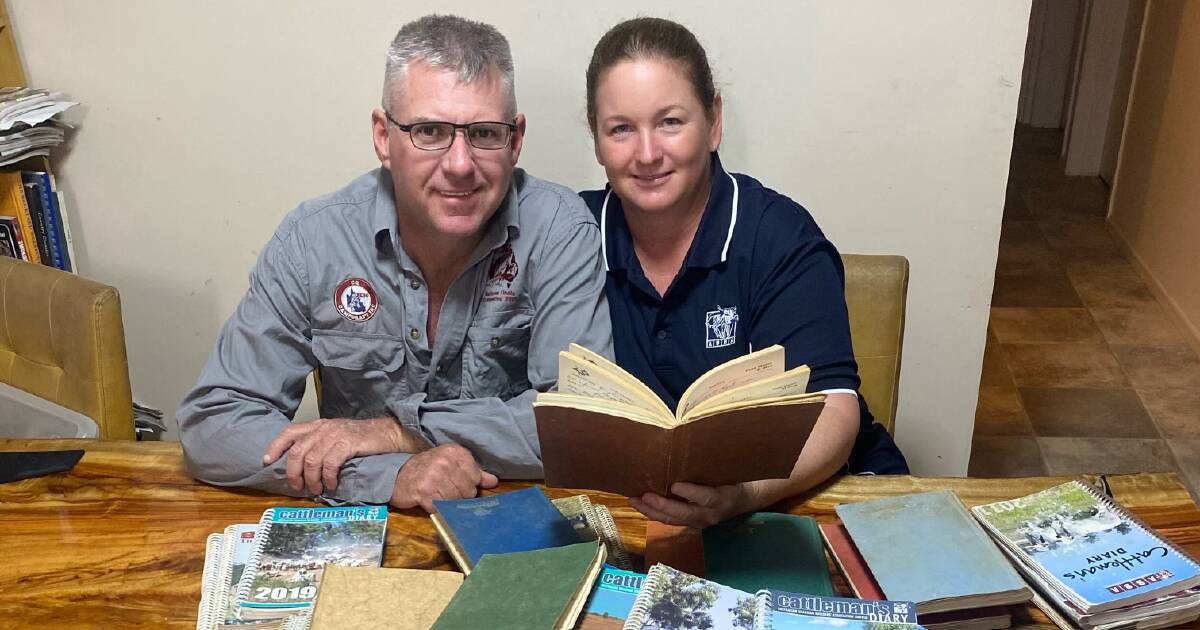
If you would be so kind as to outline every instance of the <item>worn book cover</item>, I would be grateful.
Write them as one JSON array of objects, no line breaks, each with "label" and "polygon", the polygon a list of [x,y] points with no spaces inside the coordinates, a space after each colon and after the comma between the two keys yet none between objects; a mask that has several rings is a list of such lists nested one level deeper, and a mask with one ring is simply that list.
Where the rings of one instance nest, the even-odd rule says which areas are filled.
[{"label": "worn book cover", "polygon": [[745,591],[755,591],[763,588],[825,596],[835,595],[817,522],[809,517],[788,514],[760,512],[741,515],[703,530],[705,578]]},{"label": "worn book cover", "polygon": [[733,630],[753,628],[756,600],[753,594],[733,588],[680,571],[666,565],[656,564],[650,569],[623,628],[625,630],[658,630],[666,628],[703,628],[709,630]]},{"label": "worn book cover", "polygon": [[972,511],[997,539],[1020,558],[1025,565],[1047,580],[1059,596],[1073,603],[1084,613],[1094,613],[1153,599],[1159,596],[1200,585],[1200,569],[1192,558],[1141,524],[1119,505],[1075,480],[1025,497],[975,507]]},{"label": "worn book cover", "polygon": [[836,511],[887,599],[917,602],[919,614],[1021,603],[1030,599],[1032,592],[951,491],[941,491],[900,496],[837,506]]},{"label": "worn book cover", "polygon": [[432,625],[461,586],[464,576],[459,572],[373,567],[344,567],[337,565],[328,565],[314,607],[310,630],[425,630]]},{"label": "worn book cover", "polygon": [[560,353],[559,392],[540,393],[534,405],[547,486],[589,488],[633,496],[652,491],[667,496],[672,482],[684,481],[714,486],[760,479],[787,478],[824,405],[824,395],[805,393],[809,372],[805,366],[784,371],[784,348],[775,345],[718,366],[695,381],[681,397],[676,413],[672,413],[648,387],[614,364],[573,344],[570,351]]},{"label": "worn book cover", "polygon": [[455,561],[463,572],[469,574],[484,554],[499,554],[562,546],[583,540],[566,517],[555,508],[539,488],[532,487],[516,491],[459,500],[433,501],[437,511],[431,517],[439,534]]},{"label": "worn book cover", "polygon": [[344,507],[279,507],[266,510],[259,524],[255,545],[238,585],[236,598],[239,621],[246,621],[279,618],[295,612],[310,609],[320,586],[325,565],[331,563],[346,566],[379,566],[382,561],[387,519],[387,506],[348,506]]},{"label": "worn book cover", "polygon": [[606,564],[593,586],[583,612],[576,623],[575,630],[616,630],[621,628],[629,615],[646,576],[640,573],[623,570]]},{"label": "worn book cover", "polygon": [[0,172],[0,215],[15,217],[20,234],[21,241],[24,247],[25,259],[29,262],[38,263],[42,262],[36,237],[37,233],[30,210],[27,203],[20,173],[14,172]]},{"label": "worn book cover", "polygon": [[432,627],[439,630],[476,630],[482,628],[498,630],[519,630],[542,629],[567,630],[573,627],[582,611],[594,581],[601,570],[605,556],[604,547],[594,540],[565,546],[522,552],[484,555]]},{"label": "worn book cover", "polygon": [[[867,600],[885,600],[884,595],[845,529],[840,522],[819,524],[820,531],[829,553],[838,569],[845,578],[856,598]],[[918,623],[927,630],[996,630],[1011,627],[1011,613],[1006,606],[986,606],[984,607],[942,612],[919,614]]]}]

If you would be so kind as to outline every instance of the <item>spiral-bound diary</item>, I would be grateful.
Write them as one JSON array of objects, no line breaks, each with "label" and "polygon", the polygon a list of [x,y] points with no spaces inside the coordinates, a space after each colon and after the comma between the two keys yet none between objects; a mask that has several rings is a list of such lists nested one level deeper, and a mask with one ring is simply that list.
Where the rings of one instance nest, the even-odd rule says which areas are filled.
[{"label": "spiral-bound diary", "polygon": [[619,532],[609,509],[603,505],[593,504],[587,495],[575,495],[551,500],[554,507],[566,517],[581,538],[586,540],[599,539],[604,543],[608,556],[608,563],[618,568],[630,570],[632,566],[628,553],[621,540]]},{"label": "spiral-bound diary", "polygon": [[742,630],[752,627],[757,604],[755,595],[697,577],[662,564],[656,564],[649,571],[629,614],[624,623],[623,630],[641,630],[648,628],[678,627],[683,628],[708,628],[712,630]]},{"label": "spiral-bound diary", "polygon": [[1200,585],[1200,566],[1180,548],[1163,538],[1110,498],[1076,480],[1031,495],[972,508],[974,515],[1016,561],[1018,568],[1047,590],[1054,600],[1071,603],[1078,613],[1089,615],[1151,600]]},{"label": "spiral-bound diary", "polygon": [[317,507],[307,508],[281,507],[268,509],[260,520],[255,546],[237,587],[236,596],[237,617],[242,622],[278,618],[310,608],[317,593],[325,563],[334,563],[344,566],[380,566],[382,559],[386,528],[387,512],[385,506],[355,506],[351,507]]}]

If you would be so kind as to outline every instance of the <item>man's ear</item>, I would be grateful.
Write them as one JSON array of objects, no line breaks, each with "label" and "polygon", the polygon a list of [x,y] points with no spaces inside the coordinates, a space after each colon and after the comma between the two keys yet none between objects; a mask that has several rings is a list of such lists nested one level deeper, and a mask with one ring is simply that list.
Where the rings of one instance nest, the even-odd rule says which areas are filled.
[{"label": "man's ear", "polygon": [[510,147],[513,166],[517,163],[523,144],[527,122],[524,114],[518,113],[514,119],[514,123],[517,128],[513,132],[510,141]]},{"label": "man's ear", "polygon": [[372,123],[372,139],[376,154],[383,167],[390,170],[389,132],[388,127],[389,123],[383,110],[378,107],[372,111],[371,117]]}]

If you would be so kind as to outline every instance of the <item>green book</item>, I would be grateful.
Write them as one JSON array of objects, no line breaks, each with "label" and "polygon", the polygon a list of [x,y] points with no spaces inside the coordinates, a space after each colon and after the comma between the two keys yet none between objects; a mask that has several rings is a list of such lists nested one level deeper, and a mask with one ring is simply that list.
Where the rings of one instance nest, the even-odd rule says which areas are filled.
[{"label": "green book", "polygon": [[819,529],[814,519],[802,516],[765,512],[742,515],[705,529],[703,535],[706,579],[751,593],[764,589],[769,589],[827,597],[835,595]]},{"label": "green book", "polygon": [[437,630],[471,630],[482,628],[500,630],[571,629],[581,612],[605,558],[604,546],[594,541],[558,547],[506,554],[484,554],[432,627]]}]

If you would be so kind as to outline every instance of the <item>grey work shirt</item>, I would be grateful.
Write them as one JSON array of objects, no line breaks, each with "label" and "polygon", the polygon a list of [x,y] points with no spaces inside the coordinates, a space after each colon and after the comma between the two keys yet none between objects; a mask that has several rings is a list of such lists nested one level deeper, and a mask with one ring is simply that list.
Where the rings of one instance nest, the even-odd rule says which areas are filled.
[{"label": "grey work shirt", "polygon": [[[288,425],[302,398],[307,375],[319,367],[322,384],[321,416],[328,418],[392,417],[436,444],[456,443],[469,448],[484,469],[503,478],[537,478],[543,474],[531,403],[536,395],[557,385],[557,354],[573,341],[612,357],[610,320],[605,295],[598,226],[578,195],[515,169],[509,191],[464,270],[447,291],[432,348],[426,339],[427,287],[420,271],[400,244],[390,173],[381,168],[362,176],[335,193],[303,203],[285,219],[259,257],[246,294],[223,330],[194,390],[186,396],[177,414],[188,467],[197,478],[218,485],[249,486],[280,494],[296,494],[286,482],[286,456],[267,468],[260,461],[269,443]],[[399,453],[353,458],[341,468],[338,487],[321,498],[334,502],[388,502],[399,470],[411,455]]]}]

